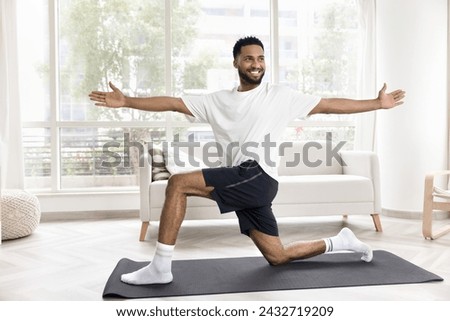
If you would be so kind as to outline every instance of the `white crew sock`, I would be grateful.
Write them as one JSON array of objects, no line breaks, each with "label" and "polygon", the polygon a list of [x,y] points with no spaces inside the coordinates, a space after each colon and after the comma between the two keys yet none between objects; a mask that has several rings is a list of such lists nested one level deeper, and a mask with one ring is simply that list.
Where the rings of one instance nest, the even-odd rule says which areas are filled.
[{"label": "white crew sock", "polygon": [[370,246],[360,241],[354,234],[351,230],[347,228],[343,228],[337,235],[326,239],[324,239],[326,246],[325,252],[346,251],[360,252],[362,255],[361,260],[368,262],[372,261],[373,255],[372,250]]},{"label": "white crew sock", "polygon": [[136,285],[153,284],[164,284],[172,282],[173,276],[171,271],[172,261],[172,257],[174,249],[174,245],[168,245],[161,243],[157,242],[154,256],[152,261],[146,266],[134,272],[121,275],[121,281],[125,283]]}]

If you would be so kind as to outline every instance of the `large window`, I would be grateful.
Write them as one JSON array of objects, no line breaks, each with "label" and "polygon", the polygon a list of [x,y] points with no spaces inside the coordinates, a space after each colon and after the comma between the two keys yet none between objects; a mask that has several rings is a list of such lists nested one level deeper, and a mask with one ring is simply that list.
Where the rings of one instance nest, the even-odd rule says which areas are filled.
[{"label": "large window", "polygon": [[[133,189],[138,185],[137,157],[112,168],[101,165],[108,157],[103,151],[104,145],[115,141],[116,153],[123,153],[126,140],[145,142],[157,140],[212,139],[207,125],[189,123],[182,115],[171,113],[147,113],[126,109],[97,108],[89,101],[87,95],[93,89],[107,90],[110,80],[127,94],[134,96],[199,94],[232,87],[238,84],[237,74],[232,65],[232,47],[238,38],[248,35],[256,35],[265,43],[267,62],[266,81],[284,84],[305,92],[327,97],[356,97],[359,42],[359,21],[356,1],[340,0],[246,0],[114,0],[19,0],[19,41],[23,123],[23,139],[27,188],[54,191],[81,189]],[[289,140],[310,139],[325,139],[326,132],[333,132],[333,139],[347,141],[346,148],[353,148],[355,125],[354,117],[318,116],[305,120],[295,120],[286,131],[284,137]]]}]

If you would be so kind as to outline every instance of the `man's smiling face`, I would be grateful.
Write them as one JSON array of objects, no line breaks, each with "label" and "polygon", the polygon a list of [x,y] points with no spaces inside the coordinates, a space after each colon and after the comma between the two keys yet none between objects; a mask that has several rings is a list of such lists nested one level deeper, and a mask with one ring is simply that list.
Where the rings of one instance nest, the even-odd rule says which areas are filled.
[{"label": "man's smiling face", "polygon": [[242,47],[240,53],[234,62],[234,65],[238,70],[239,75],[241,83],[241,90],[247,90],[252,89],[258,86],[262,81],[265,71],[265,62],[264,51],[260,46],[256,45],[248,45]]}]

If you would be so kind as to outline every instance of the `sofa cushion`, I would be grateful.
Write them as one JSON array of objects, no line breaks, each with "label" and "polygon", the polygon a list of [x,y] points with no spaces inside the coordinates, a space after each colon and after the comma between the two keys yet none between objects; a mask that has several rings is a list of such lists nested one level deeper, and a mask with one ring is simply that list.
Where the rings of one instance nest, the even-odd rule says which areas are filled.
[{"label": "sofa cushion", "polygon": [[[273,203],[282,204],[303,204],[326,203],[336,203],[374,202],[374,194],[371,180],[365,177],[350,175],[304,175],[302,176],[279,176],[279,191]],[[150,187],[151,205],[152,208],[162,208],[165,195],[165,189],[167,185],[167,181],[158,181],[152,183]],[[214,201],[205,198],[197,197],[188,197],[188,206],[203,207],[214,205]]]},{"label": "sofa cushion", "polygon": [[280,157],[278,169],[278,174],[281,176],[306,175],[318,175],[341,174],[343,173],[343,164],[338,154],[338,150],[330,143],[319,141],[310,142],[304,141],[297,141],[295,142],[284,142],[279,145],[279,153]]},{"label": "sofa cushion", "polygon": [[303,175],[301,176],[279,176],[279,190],[274,202],[279,204],[302,203],[317,203],[374,202],[374,194],[372,182],[370,179],[364,177],[352,175]]},{"label": "sofa cushion", "polygon": [[179,148],[170,147],[163,153],[166,164],[167,169],[171,175],[199,170],[207,167],[202,160],[198,158],[194,155],[190,155]]}]

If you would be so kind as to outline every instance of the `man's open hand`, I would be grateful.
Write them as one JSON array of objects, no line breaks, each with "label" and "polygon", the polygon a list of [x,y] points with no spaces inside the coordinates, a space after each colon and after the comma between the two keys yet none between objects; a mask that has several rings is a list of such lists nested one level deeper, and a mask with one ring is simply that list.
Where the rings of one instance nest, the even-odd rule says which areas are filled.
[{"label": "man's open hand", "polygon": [[125,107],[126,101],[124,94],[116,87],[109,81],[109,86],[114,91],[110,92],[93,91],[89,94],[90,100],[97,102],[94,104],[97,106],[116,108],[121,107]]},{"label": "man's open hand", "polygon": [[385,82],[384,84],[380,91],[379,90],[378,100],[380,101],[382,110],[383,109],[389,109],[402,104],[405,103],[402,101],[405,96],[405,92],[402,90],[396,90],[390,93],[386,93],[387,86]]}]

